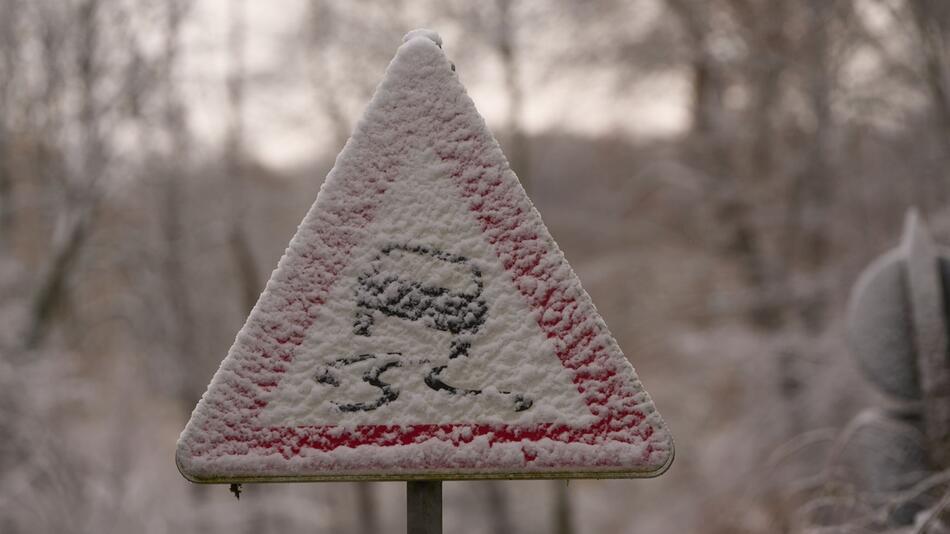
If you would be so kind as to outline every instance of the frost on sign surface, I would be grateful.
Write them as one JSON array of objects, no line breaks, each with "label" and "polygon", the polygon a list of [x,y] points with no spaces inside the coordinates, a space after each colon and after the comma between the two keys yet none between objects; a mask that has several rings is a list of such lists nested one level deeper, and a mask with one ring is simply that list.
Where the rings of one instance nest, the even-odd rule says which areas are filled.
[{"label": "frost on sign surface", "polygon": [[412,33],[400,47],[364,115],[181,436],[177,452],[178,468],[192,481],[225,482],[284,479],[650,476],[664,471],[673,458],[672,439],[646,392],[531,204],[430,31]]}]

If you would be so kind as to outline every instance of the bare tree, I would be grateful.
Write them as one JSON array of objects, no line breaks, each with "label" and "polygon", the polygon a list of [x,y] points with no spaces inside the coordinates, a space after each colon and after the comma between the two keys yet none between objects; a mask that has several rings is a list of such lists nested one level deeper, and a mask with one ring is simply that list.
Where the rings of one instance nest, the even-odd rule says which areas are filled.
[{"label": "bare tree", "polygon": [[[318,0],[308,4],[299,30],[304,44],[304,66],[317,110],[329,124],[330,134],[323,146],[335,154],[349,138],[353,124],[368,100],[401,37],[409,28],[405,19],[407,3],[403,0],[383,3],[376,3],[365,0],[343,3],[326,0]],[[299,53],[298,43],[291,43]]]},{"label": "bare tree", "polygon": [[262,282],[244,222],[247,201],[245,197],[247,193],[245,166],[244,125],[246,81],[245,62],[246,27],[246,3],[242,0],[230,3],[228,42],[229,71],[226,82],[229,112],[229,124],[225,146],[225,171],[232,184],[230,194],[232,201],[232,208],[229,235],[229,243],[234,263],[237,269],[239,289],[243,308],[249,311],[257,301],[262,288]]},{"label": "bare tree", "polygon": [[[820,269],[827,258],[830,246],[828,231],[829,222],[828,211],[833,199],[833,168],[830,154],[834,140],[834,120],[831,103],[834,76],[829,33],[834,17],[834,3],[810,0],[806,5],[810,34],[805,46],[803,76],[811,114],[814,120],[812,129],[808,133],[807,151],[799,171],[794,173],[791,179],[791,192],[782,240],[786,251],[784,265],[800,267],[814,273]],[[821,330],[824,319],[825,304],[818,295],[813,295],[799,306],[799,313],[805,324],[815,333]]]},{"label": "bare tree", "polygon": [[350,134],[351,122],[346,112],[344,104],[341,100],[341,95],[335,84],[332,51],[332,43],[336,36],[336,30],[342,25],[334,4],[323,0],[308,3],[306,18],[307,23],[303,30],[307,44],[308,68],[309,78],[317,108],[321,110],[331,126],[333,147],[339,148],[344,145]]},{"label": "bare tree", "polygon": [[64,296],[67,280],[73,269],[87,240],[101,200],[102,176],[108,156],[101,126],[102,111],[99,100],[99,86],[103,72],[100,40],[102,29],[103,0],[84,0],[76,6],[75,44],[73,57],[78,86],[78,127],[81,138],[80,161],[78,170],[64,177],[65,204],[57,219],[52,245],[46,262],[40,273],[37,288],[32,299],[30,321],[26,337],[26,345],[31,348],[40,344],[48,332],[54,311]]},{"label": "bare tree", "polygon": [[931,99],[936,121],[942,133],[942,138],[948,145],[946,150],[950,151],[950,61],[947,50],[950,45],[950,6],[938,0],[908,0],[908,5],[918,36],[925,83]]},{"label": "bare tree", "polygon": [[928,206],[927,199],[941,203],[950,197],[950,180],[946,171],[950,164],[950,52],[950,6],[945,2],[930,0],[908,0],[908,5],[917,35],[924,85],[929,96],[936,136],[942,145],[942,153],[940,158],[944,171],[933,173],[931,189],[934,193],[921,200],[922,206]]},{"label": "bare tree", "polygon": [[13,128],[12,119],[14,79],[17,75],[17,65],[20,52],[20,31],[22,6],[20,0],[4,0],[0,5],[4,15],[0,23],[0,254],[4,254],[8,248],[14,222],[13,173],[11,166],[11,136]]},{"label": "bare tree", "polygon": [[692,2],[688,0],[667,0],[670,11],[674,14],[686,37],[692,86],[691,119],[691,129],[696,134],[714,139],[718,139],[713,130],[721,113],[722,84],[720,68],[710,49],[711,32],[714,21],[710,18],[714,6],[706,2]]},{"label": "bare tree", "polygon": [[504,84],[508,108],[506,116],[505,132],[510,138],[506,151],[512,168],[518,176],[526,190],[530,190],[531,176],[529,147],[523,124],[524,108],[524,91],[521,76],[521,50],[519,43],[518,29],[520,25],[517,0],[496,0],[496,12],[494,26],[494,45],[503,69],[505,80]]},{"label": "bare tree", "polygon": [[189,0],[167,0],[166,5],[166,19],[162,63],[162,126],[165,150],[165,160],[162,167],[164,174],[162,182],[161,225],[164,241],[164,253],[162,257],[162,270],[170,305],[173,325],[171,348],[182,372],[178,381],[179,396],[187,415],[196,403],[204,386],[189,369],[197,352],[196,319],[190,297],[189,278],[185,265],[186,214],[184,207],[187,199],[185,177],[187,170],[190,143],[188,127],[185,118],[187,111],[178,86],[181,51],[181,27],[189,8]]}]

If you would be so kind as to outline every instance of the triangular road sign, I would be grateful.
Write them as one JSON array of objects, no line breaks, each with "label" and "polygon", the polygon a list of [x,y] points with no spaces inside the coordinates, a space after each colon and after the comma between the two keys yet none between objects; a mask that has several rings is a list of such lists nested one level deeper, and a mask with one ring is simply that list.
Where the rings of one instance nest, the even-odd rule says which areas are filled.
[{"label": "triangular road sign", "polygon": [[181,436],[176,454],[179,468],[188,479],[201,482],[239,482],[285,480],[618,477],[654,476],[666,470],[673,458],[673,441],[651,400],[523,190],[431,32],[411,32],[397,52],[360,123],[342,153]]}]

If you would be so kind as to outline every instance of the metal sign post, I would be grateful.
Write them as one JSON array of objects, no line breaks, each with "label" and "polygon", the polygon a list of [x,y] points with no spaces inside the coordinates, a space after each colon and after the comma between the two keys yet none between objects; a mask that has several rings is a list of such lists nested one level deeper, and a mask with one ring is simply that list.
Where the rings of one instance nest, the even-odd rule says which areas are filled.
[{"label": "metal sign post", "polygon": [[442,534],[442,480],[433,480],[431,481],[407,481],[407,534]]}]

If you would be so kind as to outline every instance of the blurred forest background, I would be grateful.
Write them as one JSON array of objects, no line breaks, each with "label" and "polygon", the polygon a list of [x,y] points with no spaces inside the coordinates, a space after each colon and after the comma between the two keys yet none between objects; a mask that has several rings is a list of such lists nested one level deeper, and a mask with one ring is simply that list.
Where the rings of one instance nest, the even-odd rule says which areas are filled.
[{"label": "blurred forest background", "polygon": [[[446,483],[445,531],[488,534],[537,533],[799,532],[820,527],[814,502],[851,504],[850,516],[824,531],[879,532],[858,488],[836,479],[828,459],[848,421],[880,399],[865,385],[844,339],[849,289],[868,262],[897,243],[907,207],[918,206],[939,242],[950,245],[950,3],[943,0],[494,0],[488,1],[0,0],[0,533],[404,532],[404,487],[399,483],[249,486],[239,502],[222,487],[191,486],[174,469],[174,442],[318,189],[405,32],[416,27],[433,28],[549,226],[657,403],[677,441],[677,461],[663,478],[641,481]],[[928,479],[927,491],[945,494],[950,475]],[[943,531],[917,520],[917,531]]]}]

